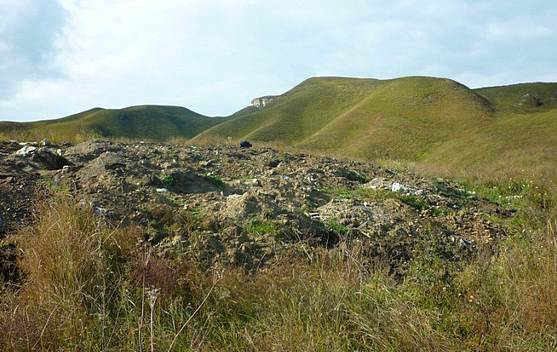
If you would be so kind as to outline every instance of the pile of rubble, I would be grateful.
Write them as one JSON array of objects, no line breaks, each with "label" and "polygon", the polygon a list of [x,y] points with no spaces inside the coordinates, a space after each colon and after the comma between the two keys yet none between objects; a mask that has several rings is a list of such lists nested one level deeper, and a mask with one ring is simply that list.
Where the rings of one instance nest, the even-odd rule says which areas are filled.
[{"label": "pile of rubble", "polygon": [[39,143],[21,143],[9,141],[0,143],[0,233],[13,232],[32,214],[38,197],[60,188],[71,194],[81,206],[91,208],[98,216],[114,223],[139,225],[145,227],[146,239],[163,253],[195,256],[204,265],[222,264],[243,266],[249,269],[259,268],[290,255],[311,255],[311,248],[337,249],[340,245],[357,246],[367,258],[384,258],[394,272],[403,272],[413,258],[437,249],[456,261],[480,246],[492,246],[505,231],[489,219],[511,217],[512,213],[474,195],[445,180],[432,180],[366,163],[278,151],[267,148],[242,149],[229,146],[207,147],[142,143],[123,144],[106,141],[92,141],[72,146],[68,144],[54,145],[45,140]]}]

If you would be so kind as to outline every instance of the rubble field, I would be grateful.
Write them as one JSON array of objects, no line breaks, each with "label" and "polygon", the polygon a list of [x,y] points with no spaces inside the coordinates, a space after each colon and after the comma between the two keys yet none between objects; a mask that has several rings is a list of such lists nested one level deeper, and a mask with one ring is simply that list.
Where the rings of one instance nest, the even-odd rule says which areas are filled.
[{"label": "rubble field", "polygon": [[145,240],[163,255],[190,255],[203,266],[232,265],[257,270],[280,260],[298,256],[311,256],[315,248],[336,251],[356,247],[361,257],[371,261],[382,260],[393,273],[403,275],[413,258],[433,252],[450,260],[458,261],[481,248],[494,248],[506,232],[497,219],[511,218],[512,212],[460,188],[458,184],[442,179],[429,179],[367,163],[279,151],[268,148],[241,148],[227,145],[211,147],[206,146],[90,141],[78,145],[0,141],[0,236],[12,233],[31,220],[38,202],[57,192],[64,192],[80,206],[89,209],[103,219],[119,226],[136,225],[144,228]]}]

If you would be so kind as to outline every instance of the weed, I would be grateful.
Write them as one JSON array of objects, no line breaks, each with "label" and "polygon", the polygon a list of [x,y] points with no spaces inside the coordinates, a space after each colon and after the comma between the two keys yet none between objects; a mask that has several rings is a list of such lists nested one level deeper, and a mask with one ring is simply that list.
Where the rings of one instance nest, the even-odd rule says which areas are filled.
[{"label": "weed", "polygon": [[407,195],[401,194],[397,196],[397,198],[404,203],[420,211],[424,210],[428,210],[432,208],[431,207],[428,203],[421,199],[417,197],[412,195]]},{"label": "weed", "polygon": [[267,235],[277,236],[279,232],[277,225],[273,222],[265,219],[252,219],[246,227],[246,230],[249,234],[258,236]]},{"label": "weed", "polygon": [[342,236],[346,236],[350,234],[350,229],[345,225],[341,223],[337,220],[333,219],[326,222],[325,225],[328,230],[334,232],[334,233]]},{"label": "weed", "polygon": [[175,184],[175,180],[173,176],[168,174],[163,174],[161,178],[162,183],[168,187],[170,187],[174,185]]}]

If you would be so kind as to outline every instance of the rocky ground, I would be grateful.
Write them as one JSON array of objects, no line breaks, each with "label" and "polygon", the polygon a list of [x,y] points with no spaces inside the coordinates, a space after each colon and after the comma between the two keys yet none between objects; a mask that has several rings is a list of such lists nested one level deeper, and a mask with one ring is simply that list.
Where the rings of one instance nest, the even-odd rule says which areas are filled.
[{"label": "rocky ground", "polygon": [[493,247],[506,232],[494,219],[509,218],[513,213],[459,188],[457,184],[440,179],[432,180],[366,163],[284,152],[266,148],[241,149],[233,146],[206,147],[143,143],[123,144],[104,141],[93,141],[75,145],[53,145],[47,141],[39,143],[20,143],[13,141],[0,141],[0,235],[11,233],[31,219],[37,202],[54,192],[61,191],[71,194],[79,205],[90,209],[101,218],[117,224],[136,224],[145,228],[145,239],[164,255],[191,255],[204,266],[233,265],[255,270],[292,256],[311,256],[315,247],[334,251],[345,248],[358,248],[362,257],[385,262],[393,273],[402,275],[413,258],[432,252],[458,261],[481,247]]}]

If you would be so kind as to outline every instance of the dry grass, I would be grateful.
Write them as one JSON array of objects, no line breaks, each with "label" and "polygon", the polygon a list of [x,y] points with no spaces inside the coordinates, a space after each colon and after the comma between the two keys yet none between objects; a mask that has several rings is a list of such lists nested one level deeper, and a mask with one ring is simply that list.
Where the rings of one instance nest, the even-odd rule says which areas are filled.
[{"label": "dry grass", "polygon": [[254,276],[230,267],[202,273],[197,265],[186,258],[159,257],[153,249],[139,241],[143,235],[137,228],[115,228],[100,221],[89,211],[76,208],[72,199],[58,198],[40,207],[35,225],[22,230],[14,239],[21,253],[20,265],[27,275],[18,291],[4,292],[0,297],[0,347],[5,351],[62,350],[118,351],[158,350],[193,351],[344,351],[348,350],[429,351],[555,350],[557,343],[557,249],[554,227],[537,228],[524,226],[500,248],[498,256],[482,255],[462,267],[456,267],[433,255],[417,260],[403,282],[397,282],[388,276],[381,265],[371,268],[361,267],[357,248],[341,247],[334,253],[323,250],[315,252],[314,259],[268,267]]}]

